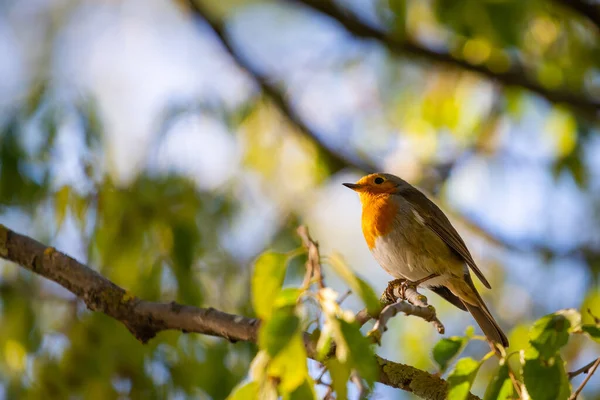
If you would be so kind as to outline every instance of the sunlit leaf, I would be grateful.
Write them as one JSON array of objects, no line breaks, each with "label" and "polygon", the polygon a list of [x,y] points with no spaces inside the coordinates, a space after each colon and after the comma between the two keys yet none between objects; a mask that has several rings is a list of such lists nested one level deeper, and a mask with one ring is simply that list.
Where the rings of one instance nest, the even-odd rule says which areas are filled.
[{"label": "sunlit leaf", "polygon": [[580,328],[582,319],[581,313],[577,310],[573,308],[565,309],[555,312],[555,314],[564,316],[570,323],[569,332],[570,333]]},{"label": "sunlit leaf", "polygon": [[562,347],[567,343],[569,336],[568,332],[571,325],[568,319],[564,315],[558,314],[552,314],[543,317],[535,322],[529,333],[530,341],[531,345],[539,352],[541,358],[548,359],[554,356],[558,351]]},{"label": "sunlit leaf", "polygon": [[274,302],[274,307],[279,308],[289,306],[295,306],[299,298],[302,293],[301,289],[289,287],[290,288],[286,287],[281,290],[277,296]]},{"label": "sunlit leaf", "polygon": [[509,371],[507,363],[503,363],[498,369],[496,373],[493,376],[485,392],[483,400],[504,400],[512,398],[513,392],[513,385],[509,376]]},{"label": "sunlit leaf", "polygon": [[284,348],[269,364],[267,372],[270,378],[277,377],[279,380],[279,391],[282,393],[290,393],[300,386],[308,378],[308,373],[306,353],[303,341],[301,335],[295,335]]},{"label": "sunlit leaf", "polygon": [[252,298],[254,310],[260,319],[267,319],[271,314],[274,302],[280,292],[285,275],[286,261],[286,255],[272,252],[265,252],[256,261],[254,265],[254,271],[252,279]]},{"label": "sunlit leaf", "polygon": [[479,362],[469,357],[459,359],[447,380],[449,385],[447,400],[463,400],[467,398],[474,380],[476,376],[480,366]]},{"label": "sunlit leaf", "polygon": [[257,382],[250,382],[245,384],[234,389],[234,390],[227,398],[227,400],[244,400],[258,398],[258,394],[259,386]]},{"label": "sunlit leaf", "polygon": [[466,339],[462,337],[456,337],[444,338],[437,342],[433,349],[433,358],[438,364],[442,372],[446,370],[450,361],[461,351],[466,343]]},{"label": "sunlit leaf", "polygon": [[582,331],[588,334],[591,338],[597,342],[600,342],[600,328],[598,325],[586,324],[581,327]]}]

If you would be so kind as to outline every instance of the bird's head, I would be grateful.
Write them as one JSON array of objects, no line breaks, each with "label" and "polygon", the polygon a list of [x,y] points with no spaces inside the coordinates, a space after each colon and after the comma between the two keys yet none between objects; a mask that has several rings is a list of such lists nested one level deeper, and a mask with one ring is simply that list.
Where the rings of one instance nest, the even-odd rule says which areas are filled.
[{"label": "bird's head", "polygon": [[405,181],[398,177],[390,174],[382,173],[375,173],[363,177],[355,183],[343,183],[343,185],[359,193],[361,197],[366,196],[374,196],[386,194],[396,194],[401,188],[407,184]]}]

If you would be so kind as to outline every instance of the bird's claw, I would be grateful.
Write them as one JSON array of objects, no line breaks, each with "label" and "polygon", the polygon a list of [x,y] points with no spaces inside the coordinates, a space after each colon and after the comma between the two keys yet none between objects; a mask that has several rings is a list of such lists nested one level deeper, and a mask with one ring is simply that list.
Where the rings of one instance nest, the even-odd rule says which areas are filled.
[{"label": "bird's claw", "polygon": [[[390,302],[394,302],[398,300],[398,299],[402,300],[406,300],[405,294],[408,287],[413,287],[414,283],[405,279],[399,278],[389,282],[387,287],[385,291],[385,296]],[[399,296],[395,292],[396,288],[399,288]]]}]

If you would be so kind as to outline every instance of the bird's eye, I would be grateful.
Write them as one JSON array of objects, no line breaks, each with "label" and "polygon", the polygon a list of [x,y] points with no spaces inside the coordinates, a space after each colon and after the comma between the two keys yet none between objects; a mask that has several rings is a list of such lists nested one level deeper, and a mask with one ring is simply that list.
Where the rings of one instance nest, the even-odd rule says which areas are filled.
[{"label": "bird's eye", "polygon": [[380,177],[376,177],[378,178],[375,178],[374,183],[377,184],[382,184],[384,181],[384,179]]}]

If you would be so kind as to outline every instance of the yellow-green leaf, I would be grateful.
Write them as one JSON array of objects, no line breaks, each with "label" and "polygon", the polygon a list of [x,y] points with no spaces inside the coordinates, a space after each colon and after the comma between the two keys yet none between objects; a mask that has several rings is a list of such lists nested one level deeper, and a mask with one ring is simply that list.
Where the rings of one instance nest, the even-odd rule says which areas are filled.
[{"label": "yellow-green leaf", "polygon": [[290,341],[293,336],[299,332],[300,324],[300,319],[294,313],[294,308],[286,307],[282,309],[276,309],[268,320],[261,325],[259,332],[259,348],[266,350],[271,357],[275,357]]},{"label": "yellow-green leaf", "polygon": [[477,361],[469,357],[463,358],[458,361],[454,369],[450,374],[448,378],[448,382],[449,386],[447,400],[463,400],[467,398],[473,382],[481,364]]},{"label": "yellow-green leaf", "polygon": [[287,256],[283,254],[271,252],[267,252],[258,257],[254,265],[254,271],[252,281],[252,298],[254,309],[258,317],[262,319],[267,319],[271,314],[274,302],[280,292],[284,280]]},{"label": "yellow-green leaf", "polygon": [[299,298],[302,293],[302,290],[298,288],[283,288],[279,293],[277,297],[274,302],[274,307],[279,308],[290,306],[295,306]]},{"label": "yellow-green leaf", "polygon": [[582,331],[586,333],[594,340],[598,342],[600,342],[600,328],[598,325],[590,324],[586,324],[581,327]]},{"label": "yellow-green leaf", "polygon": [[454,337],[446,338],[441,339],[433,348],[433,357],[438,364],[442,373],[447,369],[449,363],[463,348],[466,342],[466,338],[455,336]]},{"label": "yellow-green leaf", "polygon": [[531,345],[538,351],[541,358],[545,359],[549,359],[555,355],[558,351],[561,348],[567,343],[569,336],[568,332],[571,326],[569,319],[563,315],[554,313],[543,317],[535,322],[529,333]]},{"label": "yellow-green leaf", "polygon": [[308,375],[307,362],[306,353],[301,335],[295,335],[283,349],[269,364],[267,372],[269,377],[277,377],[279,380],[279,391],[281,394],[286,393],[291,393],[296,389],[307,379]]},{"label": "yellow-green leaf", "polygon": [[237,387],[233,391],[227,398],[227,400],[242,400],[253,399],[258,398],[258,394],[259,386],[257,382],[250,382]]},{"label": "yellow-green leaf", "polygon": [[348,362],[351,369],[356,369],[361,377],[366,380],[371,387],[377,378],[378,370],[371,343],[360,331],[358,324],[354,323],[350,323],[340,318],[340,329],[348,348]]}]

